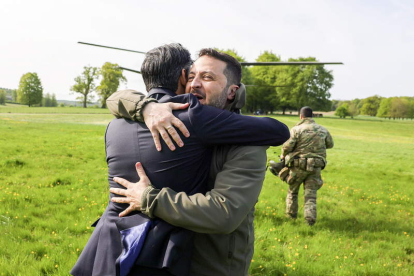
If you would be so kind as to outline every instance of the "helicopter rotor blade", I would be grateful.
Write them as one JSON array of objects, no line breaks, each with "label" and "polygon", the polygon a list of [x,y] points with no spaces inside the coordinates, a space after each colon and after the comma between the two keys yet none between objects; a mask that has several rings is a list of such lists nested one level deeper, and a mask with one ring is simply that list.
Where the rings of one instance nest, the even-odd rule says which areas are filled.
[{"label": "helicopter rotor blade", "polygon": [[244,85],[247,87],[288,87],[290,86],[282,85],[276,85],[272,86],[268,85]]},{"label": "helicopter rotor blade", "polygon": [[146,52],[139,51],[126,49],[114,47],[107,46],[95,44],[83,42],[79,42],[77,43],[82,44],[92,46],[105,48],[119,50],[131,52],[137,53],[146,54]]},{"label": "helicopter rotor blade", "polygon": [[142,73],[140,71],[127,68],[123,67],[118,67],[123,70],[132,72],[140,74]]},{"label": "helicopter rotor blade", "polygon": [[292,65],[343,65],[343,63],[341,62],[241,62],[239,63],[243,66],[273,66]]}]

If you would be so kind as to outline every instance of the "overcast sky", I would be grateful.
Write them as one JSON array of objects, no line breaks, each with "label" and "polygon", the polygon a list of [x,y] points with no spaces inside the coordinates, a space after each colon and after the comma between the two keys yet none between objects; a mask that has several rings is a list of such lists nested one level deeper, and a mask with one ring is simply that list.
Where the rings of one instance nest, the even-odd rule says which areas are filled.
[{"label": "overcast sky", "polygon": [[[344,99],[363,98],[377,94],[384,97],[397,96],[414,96],[412,80],[414,73],[414,1],[393,0],[361,1],[356,0],[340,1],[281,1],[277,0],[261,1],[230,1],[218,0],[202,1],[160,0],[92,0],[73,0],[69,1],[49,0],[0,0],[0,87],[16,89],[22,75],[28,72],[37,72],[44,86],[44,93],[55,93],[58,99],[73,100],[76,96],[70,94],[70,88],[74,83],[74,78],[80,74],[86,65],[100,67],[107,61],[131,68],[140,69],[143,55],[76,44],[80,41],[146,51],[165,43],[178,42],[188,48],[195,58],[198,49],[205,47],[233,48],[248,61],[254,61],[262,51],[269,50],[283,59],[312,56],[321,61],[342,61],[345,65],[328,66],[335,78],[331,99]],[[146,91],[140,75],[124,72],[129,82],[121,87]]]}]

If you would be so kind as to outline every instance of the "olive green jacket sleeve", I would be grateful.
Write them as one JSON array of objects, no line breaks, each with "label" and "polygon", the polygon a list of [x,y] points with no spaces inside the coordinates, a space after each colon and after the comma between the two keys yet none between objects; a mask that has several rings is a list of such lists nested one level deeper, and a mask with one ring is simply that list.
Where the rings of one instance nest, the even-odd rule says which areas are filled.
[{"label": "olive green jacket sleeve", "polygon": [[157,102],[156,99],[146,97],[143,93],[134,90],[128,89],[115,92],[107,99],[106,103],[108,108],[112,114],[118,118],[124,118],[136,121],[144,122],[142,112],[147,104],[151,102]]},{"label": "olive green jacket sleeve", "polygon": [[142,212],[151,217],[158,217],[173,225],[201,233],[218,234],[227,234],[233,232],[246,217],[256,203],[261,190],[265,174],[266,166],[266,151],[267,147],[249,146],[232,146],[227,155],[227,159],[224,163],[223,169],[217,174],[213,189],[205,194],[195,194],[190,196],[182,192],[178,193],[168,188],[164,188],[160,190],[150,187],[146,189],[142,197]]}]

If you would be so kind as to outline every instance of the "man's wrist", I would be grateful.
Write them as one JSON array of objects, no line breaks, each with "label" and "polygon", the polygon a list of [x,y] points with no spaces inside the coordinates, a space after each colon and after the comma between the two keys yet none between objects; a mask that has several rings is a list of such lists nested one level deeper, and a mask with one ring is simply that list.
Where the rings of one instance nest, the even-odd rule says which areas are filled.
[{"label": "man's wrist", "polygon": [[155,99],[146,97],[143,101],[137,103],[136,109],[135,120],[140,122],[144,122],[144,110],[150,106],[152,102],[153,103],[157,103],[159,102]]},{"label": "man's wrist", "polygon": [[152,218],[151,212],[150,208],[153,202],[153,199],[157,196],[160,191],[160,190],[152,186],[149,186],[145,188],[141,196],[141,206],[140,210],[143,214],[147,215]]}]

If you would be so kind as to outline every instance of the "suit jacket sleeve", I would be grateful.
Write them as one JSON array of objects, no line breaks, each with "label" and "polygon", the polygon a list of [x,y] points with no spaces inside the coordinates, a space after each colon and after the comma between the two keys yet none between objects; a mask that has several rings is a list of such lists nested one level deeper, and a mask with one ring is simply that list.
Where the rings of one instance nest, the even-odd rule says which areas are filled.
[{"label": "suit jacket sleeve", "polygon": [[142,212],[151,217],[158,217],[173,225],[201,233],[221,234],[225,234],[233,232],[245,218],[249,212],[254,206],[260,193],[265,175],[266,161],[266,147],[248,146],[244,147],[233,147],[228,154],[222,170],[217,175],[213,189],[205,194],[195,194],[190,196],[182,192],[178,193],[168,188],[164,188],[161,190],[150,188],[144,193],[142,200]]},{"label": "suit jacket sleeve", "polygon": [[290,136],[288,127],[279,121],[268,117],[261,117],[245,116],[228,111],[209,106],[201,105],[193,95],[189,95],[190,99],[189,115],[194,129],[197,134],[205,144],[210,145],[230,144],[235,145],[276,146],[283,144]]}]

